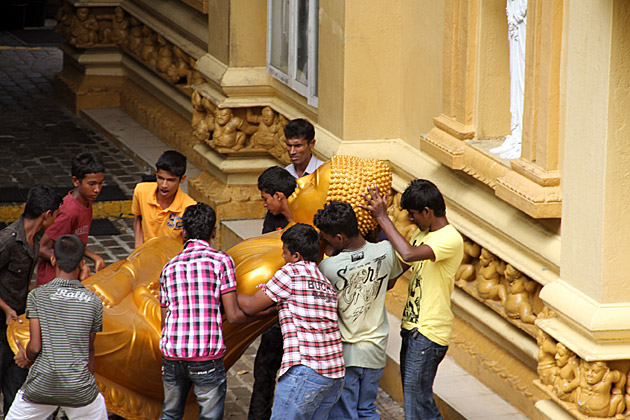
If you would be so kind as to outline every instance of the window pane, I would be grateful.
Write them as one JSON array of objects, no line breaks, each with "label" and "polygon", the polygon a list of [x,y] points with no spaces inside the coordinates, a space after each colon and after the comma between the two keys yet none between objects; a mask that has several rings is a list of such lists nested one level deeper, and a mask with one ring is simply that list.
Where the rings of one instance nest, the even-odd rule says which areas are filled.
[{"label": "window pane", "polygon": [[308,76],[308,63],[309,41],[308,37],[309,19],[309,4],[311,0],[298,0],[297,21],[297,65],[296,80],[307,86]]},{"label": "window pane", "polygon": [[270,63],[271,65],[288,75],[289,29],[290,9],[289,0],[272,0],[271,23],[271,40]]}]

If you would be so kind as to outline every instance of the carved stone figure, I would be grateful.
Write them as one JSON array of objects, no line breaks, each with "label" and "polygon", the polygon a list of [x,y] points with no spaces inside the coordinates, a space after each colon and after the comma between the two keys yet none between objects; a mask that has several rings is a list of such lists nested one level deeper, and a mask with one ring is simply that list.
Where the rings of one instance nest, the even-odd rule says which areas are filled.
[{"label": "carved stone figure", "polygon": [[195,58],[191,57],[189,57],[189,66],[191,70],[188,75],[187,80],[186,86],[191,86],[195,84],[204,83],[206,82],[199,72],[195,70],[196,62]]},{"label": "carved stone figure", "polygon": [[200,141],[207,142],[210,138],[210,133],[214,124],[214,114],[215,108],[211,102],[206,98],[202,97],[200,106],[198,107],[199,111],[198,119],[196,124],[194,124],[194,134]]},{"label": "carved stone figure", "polygon": [[71,31],[69,41],[71,45],[80,47],[83,46],[90,46],[95,44],[98,40],[97,34],[99,29],[99,25],[94,15],[90,14],[88,8],[84,7],[80,7],[76,9],[76,14],[72,18],[70,27]]},{"label": "carved stone figure", "polygon": [[253,148],[264,149],[277,158],[282,161],[288,161],[284,139],[284,128],[287,122],[285,118],[273,111],[268,105],[262,108],[260,115],[254,114],[250,107],[246,110],[246,119],[249,123],[258,124],[258,129],[251,135],[249,147]]},{"label": "carved stone figure", "polygon": [[168,70],[168,74],[169,78],[173,83],[178,84],[183,78],[187,83],[189,79],[192,81],[191,69],[189,65],[189,59],[181,49],[176,46],[173,46],[173,51],[175,56],[174,61],[174,67]]},{"label": "carved stone figure", "polygon": [[[247,134],[251,134],[256,128],[249,126],[247,122],[240,118],[233,115],[233,111],[229,108],[216,108],[210,101],[206,100],[203,103],[205,108],[212,110],[204,120],[207,126],[208,130],[212,132],[212,138],[205,140],[207,144],[216,149],[229,149],[225,151],[237,151],[243,148],[247,139]],[[209,118],[212,114],[213,118]]]},{"label": "carved stone figure", "polygon": [[162,37],[158,35],[158,43],[160,46],[158,53],[157,63],[156,67],[159,72],[167,75],[172,66],[174,67],[172,46]]},{"label": "carved stone figure", "polygon": [[193,90],[191,97],[191,102],[193,109],[192,120],[191,124],[194,130],[199,123],[206,115],[206,111],[203,105],[203,98],[197,90]]},{"label": "carved stone figure", "polygon": [[464,242],[464,256],[462,262],[455,275],[456,284],[461,287],[475,280],[475,268],[473,262],[481,255],[481,246],[466,238]]},{"label": "carved stone figure", "polygon": [[626,379],[626,375],[617,370],[611,370],[605,361],[599,361],[589,362],[582,360],[579,371],[580,375],[579,387],[576,389],[575,400],[576,405],[579,411],[586,415],[596,417],[610,417],[625,418],[622,414],[625,408],[624,394]]},{"label": "carved stone figure", "polygon": [[552,338],[541,329],[536,329],[536,339],[539,347],[538,356],[538,361],[537,370],[541,383],[545,385],[554,385],[554,377],[556,369],[556,362],[555,358],[556,350],[556,343]]},{"label": "carved stone figure", "polygon": [[131,27],[127,45],[128,50],[134,54],[139,55],[142,48],[143,40],[143,26],[133,15],[130,19],[130,23]]},{"label": "carved stone figure", "polygon": [[247,110],[246,118],[249,123],[258,124],[258,129],[251,135],[250,147],[266,149],[272,148],[277,141],[283,138],[282,128],[285,128],[279,125],[276,113],[268,106],[266,106],[261,110],[261,114],[259,115],[254,114],[250,107]]},{"label": "carved stone figure", "polygon": [[63,5],[57,10],[56,17],[57,23],[55,27],[55,32],[67,39],[70,39],[71,33],[71,22],[73,18],[73,9],[68,2],[63,2]]},{"label": "carved stone figure", "polygon": [[140,56],[143,61],[148,64],[152,62],[153,66],[149,66],[155,70],[155,65],[157,62],[157,47],[156,43],[157,39],[157,34],[150,28],[145,24],[142,29],[142,46],[140,52]]},{"label": "carved stone figure", "polygon": [[509,53],[510,65],[510,101],[511,123],[511,132],[501,146],[491,149],[490,152],[495,153],[499,153],[502,158],[509,159],[516,159],[520,157],[521,153],[522,131],[522,124],[524,100],[525,56],[526,38],[527,0],[507,0],[506,10],[508,25]]},{"label": "carved stone figure", "polygon": [[479,297],[488,300],[499,300],[504,303],[506,299],[506,290],[505,285],[501,283],[501,277],[499,271],[499,266],[500,264],[496,256],[484,248],[481,250],[475,283]]},{"label": "carved stone figure", "polygon": [[121,7],[117,6],[114,10],[113,15],[103,15],[98,18],[111,20],[111,26],[109,27],[103,28],[102,35],[102,43],[112,43],[116,45],[124,45],[128,40],[130,25],[130,20],[126,17],[125,13]]},{"label": "carved stone figure", "polygon": [[532,325],[536,319],[536,315],[534,314],[530,300],[530,295],[537,287],[537,283],[528,279],[519,271],[509,264],[508,264],[505,270],[505,277],[507,284],[507,296],[505,300],[504,306],[507,316],[513,319],[521,319],[521,321]]},{"label": "carved stone figure", "polygon": [[577,356],[563,344],[559,342],[556,347],[556,356],[555,354],[556,368],[553,388],[555,393],[561,400],[569,402],[575,402],[575,393],[580,381],[579,368],[579,360]]}]

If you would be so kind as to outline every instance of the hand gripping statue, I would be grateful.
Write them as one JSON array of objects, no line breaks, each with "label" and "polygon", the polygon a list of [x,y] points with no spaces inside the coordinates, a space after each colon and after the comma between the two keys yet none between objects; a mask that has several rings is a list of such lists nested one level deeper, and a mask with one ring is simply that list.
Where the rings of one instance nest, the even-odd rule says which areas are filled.
[{"label": "hand gripping statue", "polygon": [[[95,344],[95,375],[109,410],[129,420],[159,418],[163,401],[163,389],[161,377],[162,356],[158,344],[161,335],[159,302],[157,296],[159,289],[159,276],[163,266],[183,248],[181,242],[165,238],[154,238],[139,247],[125,260],[114,263],[84,281],[84,285],[94,291],[103,301],[103,332],[96,335]],[[361,233],[365,235],[377,226],[376,221],[357,205],[364,203],[360,193],[367,190],[367,186],[377,185],[380,191],[390,191],[392,176],[387,164],[377,160],[368,160],[347,156],[335,156],[313,173],[298,180],[298,187],[288,200],[295,222],[312,224],[314,215],[327,201],[336,200],[349,202],[355,210]],[[235,263],[238,292],[250,295],[255,293],[259,284],[266,283],[283,264],[281,232],[273,232],[242,242],[228,251]],[[223,321],[223,333],[227,352],[224,360],[226,369],[231,367],[258,335],[276,321],[275,316],[246,324],[233,324]],[[23,318],[23,324],[13,322],[6,333],[14,351],[16,338],[25,346],[29,338],[29,321]],[[196,402],[190,399],[186,411],[186,419],[196,418]]]}]

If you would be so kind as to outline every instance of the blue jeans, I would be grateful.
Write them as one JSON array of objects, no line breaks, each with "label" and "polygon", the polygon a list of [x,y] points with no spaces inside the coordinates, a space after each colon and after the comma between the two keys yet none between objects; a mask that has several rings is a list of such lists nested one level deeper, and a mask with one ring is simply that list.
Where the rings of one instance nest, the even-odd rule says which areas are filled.
[{"label": "blue jeans", "polygon": [[339,398],[343,382],[343,378],[332,379],[319,374],[312,369],[303,365],[298,365],[292,367],[281,376],[276,387],[272,412],[271,420],[326,420],[330,410]]},{"label": "blue jeans", "polygon": [[356,367],[346,367],[346,372],[340,400],[334,405],[330,412],[328,419],[335,420],[380,419],[375,402],[377,395],[379,386],[379,382],[383,374],[384,369],[375,369]]},{"label": "blue jeans", "polygon": [[191,385],[199,406],[199,420],[208,420],[223,419],[226,390],[226,375],[222,358],[208,361],[178,361],[163,359],[162,376],[164,391],[164,402],[161,420],[178,420],[183,418],[187,398]]},{"label": "blue jeans", "polygon": [[401,330],[402,342],[400,357],[400,364],[403,388],[405,420],[427,420],[442,419],[433,396],[433,384],[439,364],[443,359],[449,346],[439,345],[428,339],[416,330]]}]

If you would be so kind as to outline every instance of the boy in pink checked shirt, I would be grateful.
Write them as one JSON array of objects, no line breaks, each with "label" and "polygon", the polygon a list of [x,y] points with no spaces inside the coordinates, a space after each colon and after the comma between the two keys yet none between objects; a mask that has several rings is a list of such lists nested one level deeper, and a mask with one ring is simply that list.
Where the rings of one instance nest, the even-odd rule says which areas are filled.
[{"label": "boy in pink checked shirt", "polygon": [[286,263],[254,296],[238,295],[238,303],[246,314],[255,314],[277,303],[284,344],[284,349],[279,378],[274,397],[271,420],[292,419],[326,419],[330,410],[339,398],[345,373],[340,332],[337,319],[337,295],[334,288],[318,269],[316,264],[320,246],[319,235],[313,227],[305,224],[295,224],[282,234],[283,249],[282,255]]},{"label": "boy in pink checked shirt", "polygon": [[[159,344],[163,357],[162,378],[164,390],[163,420],[182,419],[189,390],[192,386],[200,408],[199,419],[223,419],[226,388],[226,377],[223,360],[226,350],[223,340],[221,309],[222,303],[228,322],[239,323],[252,321],[259,318],[247,316],[238,306],[235,290],[236,286],[233,259],[228,255],[210,247],[210,241],[216,234],[216,214],[208,204],[199,203],[187,207],[182,217],[183,233],[185,242],[183,250],[164,266],[160,280],[160,296],[162,327],[162,336]],[[259,314],[265,317],[270,311]]]}]

